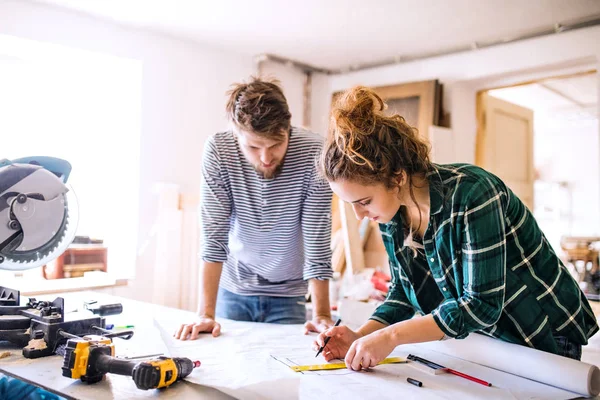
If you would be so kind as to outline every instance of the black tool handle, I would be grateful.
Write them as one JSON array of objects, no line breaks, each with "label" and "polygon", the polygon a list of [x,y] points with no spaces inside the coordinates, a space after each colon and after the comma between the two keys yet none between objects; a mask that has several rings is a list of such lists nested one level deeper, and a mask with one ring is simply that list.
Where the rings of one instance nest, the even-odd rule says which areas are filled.
[{"label": "black tool handle", "polygon": [[120,338],[124,340],[128,340],[131,339],[134,334],[134,331],[130,330],[120,331],[115,332],[115,331],[108,330],[98,326],[92,326],[92,328],[102,332],[102,336],[106,337],[107,338]]},{"label": "black tool handle", "polygon": [[124,360],[107,355],[99,355],[96,360],[96,364],[95,365],[96,369],[104,373],[111,373],[128,376],[132,376],[133,370],[137,363],[133,361]]},{"label": "black tool handle", "polygon": [[123,306],[119,303],[114,303],[116,304],[106,304],[98,306],[92,307],[88,307],[88,310],[92,312],[97,315],[104,316],[121,314],[123,310]]},{"label": "black tool handle", "polygon": [[134,334],[134,331],[130,330],[124,330],[126,331],[112,332],[114,333],[103,334],[103,336],[110,338],[120,338],[124,340],[128,340],[132,338]]}]

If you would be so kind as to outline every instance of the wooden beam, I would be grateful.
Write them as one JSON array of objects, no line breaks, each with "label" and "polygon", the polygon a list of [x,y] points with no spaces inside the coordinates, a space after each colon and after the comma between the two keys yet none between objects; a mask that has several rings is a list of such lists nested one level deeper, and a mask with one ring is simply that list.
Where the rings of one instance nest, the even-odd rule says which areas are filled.
[{"label": "wooden beam", "polygon": [[340,213],[340,217],[342,225],[342,234],[345,252],[346,272],[352,275],[359,273],[364,270],[365,266],[364,261],[363,244],[359,232],[359,222],[356,218],[351,205],[340,199],[338,205]]}]

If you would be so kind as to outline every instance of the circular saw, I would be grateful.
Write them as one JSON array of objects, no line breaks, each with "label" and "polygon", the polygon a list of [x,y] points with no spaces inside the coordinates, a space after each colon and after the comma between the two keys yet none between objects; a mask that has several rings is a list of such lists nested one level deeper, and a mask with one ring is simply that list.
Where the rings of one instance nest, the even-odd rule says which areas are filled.
[{"label": "circular saw", "polygon": [[49,157],[29,157],[16,160],[0,160],[0,269],[13,270],[23,270],[41,266],[61,255],[71,243],[76,233],[78,217],[78,204],[74,192],[66,183],[72,166],[65,160]]}]

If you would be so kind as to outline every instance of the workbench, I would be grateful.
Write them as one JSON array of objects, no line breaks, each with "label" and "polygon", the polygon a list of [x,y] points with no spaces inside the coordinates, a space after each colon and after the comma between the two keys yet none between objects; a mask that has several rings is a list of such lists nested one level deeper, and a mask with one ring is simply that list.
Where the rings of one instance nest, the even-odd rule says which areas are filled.
[{"label": "workbench", "polygon": [[[0,373],[31,383],[68,399],[97,400],[142,398],[155,398],[159,396],[166,399],[232,399],[216,389],[181,381],[165,389],[144,391],[137,389],[131,377],[107,374],[104,380],[92,385],[62,376],[63,358],[57,355],[35,359],[27,359],[22,356],[21,349],[7,342],[0,342],[0,352],[11,351],[11,357],[0,359]],[[65,298],[65,307],[67,311],[82,306],[83,301],[93,299],[107,304],[119,302],[123,304],[123,314],[106,317],[108,323],[114,323],[118,325],[134,325],[135,334],[130,340],[114,339],[116,355],[132,357],[162,353],[166,353],[166,349],[156,327],[153,323],[153,316],[169,313],[174,310],[168,308],[108,295],[91,292],[78,292],[59,295]],[[56,295],[42,297],[53,299]],[[193,314],[189,313],[191,319]]]},{"label": "workbench", "polygon": [[[302,325],[275,325],[221,320],[223,327],[222,336],[215,338],[205,334],[196,341],[184,343],[171,338],[171,331],[180,323],[194,320],[194,313],[182,311],[97,293],[87,292],[64,294],[66,309],[80,307],[83,301],[93,299],[103,303],[122,302],[124,310],[120,316],[107,316],[107,322],[119,325],[134,325],[135,334],[131,340],[114,339],[117,356],[135,357],[161,353],[172,356],[187,356],[202,361],[202,366],[193,372],[188,381],[179,382],[166,389],[145,391],[137,389],[130,377],[108,374],[102,382],[91,385],[62,376],[62,357],[54,356],[33,360],[23,359],[20,349],[0,342],[0,351],[11,350],[12,356],[0,360],[0,372],[39,386],[68,399],[125,399],[154,397],[184,399],[306,399],[330,397],[350,398],[410,398],[515,399],[573,399],[581,396],[536,382],[432,351],[427,343],[397,347],[396,351],[414,353],[427,358],[431,355],[435,361],[493,383],[493,387],[489,388],[455,376],[430,376],[407,364],[381,365],[368,372],[353,372],[342,370],[332,375],[294,373],[272,355],[293,354],[292,358],[308,354],[315,361],[310,345],[315,336],[302,336]],[[600,335],[596,335],[584,349],[582,361],[600,365]],[[424,387],[420,388],[406,383],[407,376],[424,381]]]}]

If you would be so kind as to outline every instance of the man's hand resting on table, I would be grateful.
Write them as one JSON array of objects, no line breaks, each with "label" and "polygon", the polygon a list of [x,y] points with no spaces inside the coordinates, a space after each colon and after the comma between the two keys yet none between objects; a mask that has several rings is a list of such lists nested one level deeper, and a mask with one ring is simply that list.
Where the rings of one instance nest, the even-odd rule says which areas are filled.
[{"label": "man's hand resting on table", "polygon": [[313,332],[320,333],[334,326],[334,322],[330,316],[315,316],[311,321],[307,321],[304,325],[304,334],[308,334],[309,332]]},{"label": "man's hand resting on table", "polygon": [[200,316],[197,320],[189,324],[182,324],[175,334],[173,335],[176,339],[183,340],[196,340],[199,336],[200,333],[212,333],[213,338],[214,337],[220,336],[221,326],[214,318],[207,316]]}]

